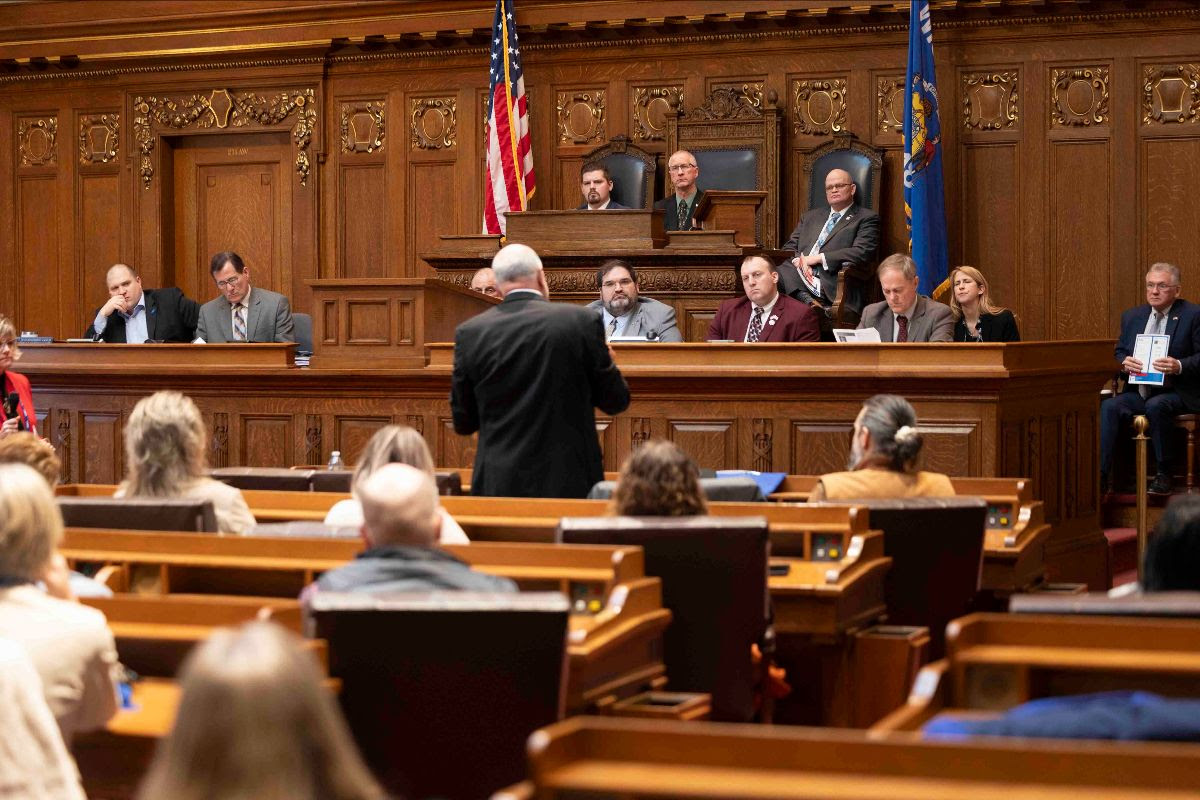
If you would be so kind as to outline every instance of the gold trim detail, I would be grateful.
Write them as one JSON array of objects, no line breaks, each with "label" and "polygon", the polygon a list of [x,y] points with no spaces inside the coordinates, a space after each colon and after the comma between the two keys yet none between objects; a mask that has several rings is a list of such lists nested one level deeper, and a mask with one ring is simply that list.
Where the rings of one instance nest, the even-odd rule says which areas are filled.
[{"label": "gold trim detail", "polygon": [[792,111],[794,132],[798,134],[830,134],[844,131],[846,127],[847,97],[847,82],[843,77],[825,80],[793,80],[792,85]]},{"label": "gold trim detail", "polygon": [[1019,118],[1018,105],[1018,86],[1019,70],[1009,70],[980,73],[966,73],[962,74],[963,124],[965,130],[990,130],[1015,129]]},{"label": "gold trim detail", "polygon": [[18,150],[21,167],[36,167],[55,166],[57,162],[57,116],[20,119],[18,126]]},{"label": "gold trim detail", "polygon": [[382,149],[386,137],[385,114],[385,103],[381,101],[366,101],[355,103],[343,103],[340,108],[341,151],[345,153],[370,153]]},{"label": "gold trim detail", "polygon": [[133,126],[134,140],[141,155],[139,169],[144,188],[150,188],[154,174],[153,155],[157,143],[156,132],[163,129],[183,130],[193,127],[202,129],[227,127],[260,129],[274,127],[294,116],[292,138],[296,148],[295,168],[302,186],[307,186],[311,165],[309,147],[317,119],[315,93],[312,88],[287,91],[268,98],[254,93],[214,89],[207,97],[197,94],[186,97],[170,97],[136,96],[133,102]]},{"label": "gold trim detail", "polygon": [[[586,144],[606,139],[605,123],[606,91],[601,89],[589,91],[558,91],[556,106],[560,143],[571,144]],[[587,128],[581,131],[576,128],[576,122],[584,122]]]},{"label": "gold trim detail", "polygon": [[1200,121],[1200,65],[1190,64],[1145,66],[1142,96],[1142,123],[1146,125],[1154,124],[1193,123]]},{"label": "gold trim detail", "polygon": [[[683,85],[652,87],[636,87],[632,101],[633,141],[663,141],[666,137],[666,119],[682,107]],[[660,123],[659,125],[655,109],[664,109]]]},{"label": "gold trim detail", "polygon": [[[1109,69],[1103,65],[1071,68],[1055,68],[1052,72],[1051,122],[1053,127],[1067,127],[1101,125],[1109,123]],[[1080,107],[1080,100],[1085,100],[1084,107]]]},{"label": "gold trim detail", "polygon": [[454,148],[456,144],[457,126],[457,116],[456,99],[451,96],[441,98],[413,98],[411,102],[410,129],[412,150],[434,150]]},{"label": "gold trim detail", "polygon": [[119,113],[85,114],[79,118],[79,155],[81,164],[107,164],[117,160],[119,144]]},{"label": "gold trim detail", "polygon": [[[876,77],[876,97],[875,120],[877,132],[898,135],[903,135],[904,97],[905,75]],[[895,113],[894,104],[898,97],[901,107],[899,112]]]}]

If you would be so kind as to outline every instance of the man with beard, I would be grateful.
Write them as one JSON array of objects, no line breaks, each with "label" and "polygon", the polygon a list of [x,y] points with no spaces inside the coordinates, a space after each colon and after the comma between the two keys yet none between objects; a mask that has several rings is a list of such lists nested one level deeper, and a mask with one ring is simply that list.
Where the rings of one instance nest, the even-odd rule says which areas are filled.
[{"label": "man with beard", "polygon": [[636,271],[628,262],[618,259],[610,259],[602,264],[596,275],[596,281],[602,297],[586,306],[601,314],[607,339],[615,337],[642,337],[652,341],[671,342],[682,342],[683,338],[676,325],[675,311],[671,306],[649,298],[640,296]]},{"label": "man with beard", "polygon": [[601,162],[586,162],[581,169],[581,191],[585,202],[575,210],[619,210],[629,208],[610,198],[613,187],[613,182],[608,168]]},{"label": "man with beard", "polygon": [[955,492],[949,478],[944,474],[914,470],[924,440],[918,430],[915,411],[909,402],[900,396],[880,394],[866,400],[853,425],[848,471],[823,475],[810,495],[809,502],[829,500],[954,496]]}]

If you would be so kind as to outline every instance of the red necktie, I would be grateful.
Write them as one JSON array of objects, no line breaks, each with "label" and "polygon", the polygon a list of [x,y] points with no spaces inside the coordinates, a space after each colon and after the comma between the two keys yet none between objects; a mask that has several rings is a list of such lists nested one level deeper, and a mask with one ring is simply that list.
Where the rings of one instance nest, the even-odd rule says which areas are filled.
[{"label": "red necktie", "polygon": [[902,343],[908,341],[908,318],[903,315],[897,317],[898,330],[897,341]]}]

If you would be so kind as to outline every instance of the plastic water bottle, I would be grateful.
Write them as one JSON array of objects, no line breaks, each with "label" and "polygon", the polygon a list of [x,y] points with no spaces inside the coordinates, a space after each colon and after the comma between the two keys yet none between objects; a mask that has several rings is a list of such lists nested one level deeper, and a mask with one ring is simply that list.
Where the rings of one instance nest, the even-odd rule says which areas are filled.
[{"label": "plastic water bottle", "polygon": [[340,451],[333,450],[327,465],[327,470],[345,470],[345,465],[342,459]]}]

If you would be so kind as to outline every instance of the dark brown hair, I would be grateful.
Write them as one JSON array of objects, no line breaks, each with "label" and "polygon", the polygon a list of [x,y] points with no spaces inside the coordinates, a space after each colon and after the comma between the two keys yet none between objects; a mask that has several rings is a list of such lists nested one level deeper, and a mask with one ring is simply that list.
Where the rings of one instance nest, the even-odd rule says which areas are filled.
[{"label": "dark brown hair", "polygon": [[682,516],[707,514],[707,507],[700,487],[698,467],[693,460],[674,443],[664,440],[653,440],[645,443],[628,457],[621,468],[618,482],[609,507],[615,514],[631,516]]}]

